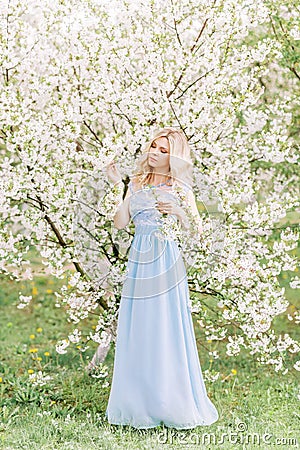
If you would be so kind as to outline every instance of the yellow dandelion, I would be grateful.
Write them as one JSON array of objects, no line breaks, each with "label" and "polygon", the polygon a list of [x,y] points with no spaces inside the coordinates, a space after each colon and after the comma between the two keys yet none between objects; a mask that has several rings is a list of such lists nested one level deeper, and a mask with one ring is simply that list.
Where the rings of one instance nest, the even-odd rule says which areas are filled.
[{"label": "yellow dandelion", "polygon": [[45,357],[46,356],[50,356],[50,354],[47,350],[46,352],[44,352]]},{"label": "yellow dandelion", "polygon": [[47,288],[46,293],[49,294],[53,293],[53,290],[52,289],[48,289]]},{"label": "yellow dandelion", "polygon": [[32,295],[37,295],[38,293],[38,291],[36,287],[34,286],[33,285],[32,291]]},{"label": "yellow dandelion", "polygon": [[51,405],[54,404],[56,404],[56,401],[53,401],[52,399],[51,404]]},{"label": "yellow dandelion", "polygon": [[81,347],[82,346],[78,345],[77,348],[80,349]]},{"label": "yellow dandelion", "polygon": [[213,361],[213,359],[210,359],[209,362],[212,363]]},{"label": "yellow dandelion", "polygon": [[42,361],[42,357],[38,357],[36,358],[38,361]]},{"label": "yellow dandelion", "polygon": [[40,327],[39,327],[35,330],[39,333],[42,332],[43,329]]},{"label": "yellow dandelion", "polygon": [[0,378],[0,382],[1,384],[3,380],[1,376]]},{"label": "yellow dandelion", "polygon": [[237,370],[236,369],[232,369],[231,372],[234,376],[235,375],[237,374]]},{"label": "yellow dandelion", "polygon": [[38,351],[38,349],[37,348],[33,348],[29,350],[29,353],[37,353]]},{"label": "yellow dandelion", "polygon": [[96,326],[94,325],[92,325],[92,329],[96,329]]},{"label": "yellow dandelion", "polygon": [[35,339],[35,335],[33,334],[32,334],[28,337],[31,339]]},{"label": "yellow dandelion", "polygon": [[26,371],[30,374],[33,374],[34,372],[34,370],[32,369],[28,369],[28,371]]},{"label": "yellow dandelion", "polygon": [[206,341],[209,343],[211,343],[213,341],[210,339]]}]

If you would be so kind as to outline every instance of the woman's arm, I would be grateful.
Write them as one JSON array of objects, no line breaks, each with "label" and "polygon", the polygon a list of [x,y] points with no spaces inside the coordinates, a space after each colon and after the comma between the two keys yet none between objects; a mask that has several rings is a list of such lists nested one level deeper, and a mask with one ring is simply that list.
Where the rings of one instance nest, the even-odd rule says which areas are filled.
[{"label": "woman's arm", "polygon": [[198,231],[201,235],[203,232],[202,220],[201,217],[200,217],[195,198],[193,191],[189,189],[187,193],[187,203],[190,210],[193,216],[194,221],[198,229]]},{"label": "woman's arm", "polygon": [[[121,229],[126,227],[130,221],[131,217],[130,218],[129,205],[129,200],[131,195],[130,190],[130,188],[128,188],[125,197],[123,201],[118,207],[118,209],[114,217],[114,225],[117,229]],[[122,185],[124,189],[124,182]]]}]

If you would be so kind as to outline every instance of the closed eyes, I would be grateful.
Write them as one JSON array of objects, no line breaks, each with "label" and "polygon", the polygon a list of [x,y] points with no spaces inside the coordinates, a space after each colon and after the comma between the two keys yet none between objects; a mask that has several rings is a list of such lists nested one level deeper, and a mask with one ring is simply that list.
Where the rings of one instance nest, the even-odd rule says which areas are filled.
[{"label": "closed eyes", "polygon": [[[161,152],[163,153],[167,153],[169,152],[165,149],[162,149]],[[156,148],[156,146],[152,144],[151,143],[151,147]]]}]

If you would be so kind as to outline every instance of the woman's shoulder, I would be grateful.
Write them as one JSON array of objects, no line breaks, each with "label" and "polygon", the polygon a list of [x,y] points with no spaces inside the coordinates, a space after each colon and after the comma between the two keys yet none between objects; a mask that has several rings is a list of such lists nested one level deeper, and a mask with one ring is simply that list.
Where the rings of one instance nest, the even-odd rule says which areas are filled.
[{"label": "woman's shoulder", "polygon": [[130,179],[129,184],[132,185],[136,186],[140,185],[140,184],[139,180],[137,176],[132,176]]},{"label": "woman's shoulder", "polygon": [[138,177],[136,175],[132,175],[134,176],[130,177],[130,183],[134,184],[138,182]]},{"label": "woman's shoulder", "polygon": [[132,192],[137,190],[141,188],[141,186],[139,180],[137,176],[132,176],[130,179],[129,184],[128,184],[130,189],[131,189]]}]

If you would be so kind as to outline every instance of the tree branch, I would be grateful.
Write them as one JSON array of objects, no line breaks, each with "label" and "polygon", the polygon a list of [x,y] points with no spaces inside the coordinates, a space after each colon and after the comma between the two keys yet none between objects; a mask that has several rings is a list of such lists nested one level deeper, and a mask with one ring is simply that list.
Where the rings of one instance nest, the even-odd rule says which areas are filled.
[{"label": "tree branch", "polygon": [[212,69],[207,72],[206,73],[202,75],[189,85],[187,86],[175,100],[177,100],[183,96],[186,92],[189,89],[200,80],[206,76],[206,75],[215,70],[213,67]]},{"label": "tree branch", "polygon": [[[201,37],[206,26],[208,21],[208,18],[206,18],[198,35],[195,42],[190,51],[191,51],[192,54],[195,48],[197,43]],[[215,4],[215,1],[214,2]]]}]

